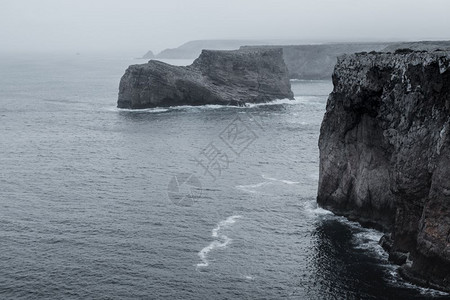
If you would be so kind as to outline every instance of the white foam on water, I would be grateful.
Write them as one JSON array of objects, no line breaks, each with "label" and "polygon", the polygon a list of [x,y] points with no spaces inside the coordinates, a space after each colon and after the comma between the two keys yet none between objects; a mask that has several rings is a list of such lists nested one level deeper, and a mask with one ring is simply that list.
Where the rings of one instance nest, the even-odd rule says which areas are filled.
[{"label": "white foam on water", "polygon": [[375,229],[367,228],[361,226],[358,222],[350,221],[344,217],[338,217],[339,221],[348,225],[357,231],[357,232],[353,234],[353,240],[354,248],[363,250],[368,251],[374,254],[381,259],[387,261],[388,255],[384,249],[380,246],[379,242],[384,233]]},{"label": "white foam on water", "polygon": [[277,99],[269,102],[257,103],[246,103],[246,107],[252,108],[253,107],[265,106],[282,105],[286,104],[293,105],[298,104],[306,102],[305,101],[303,97],[294,97],[294,100],[288,99],[289,98],[281,99]]},{"label": "white foam on water", "polygon": [[178,106],[172,106],[168,108],[176,110],[206,110],[226,108],[240,109],[243,110],[254,107],[265,106],[277,105],[290,104],[295,104],[304,103],[307,99],[304,97],[294,97],[294,100],[288,99],[289,98],[281,99],[277,99],[269,102],[255,103],[247,103],[243,106],[228,105],[212,104],[203,105],[197,106],[186,105]]},{"label": "white foam on water", "polygon": [[363,231],[355,234],[353,237],[355,246],[354,247],[355,249],[359,249],[371,252],[375,254],[379,257],[387,260],[388,256],[386,252],[379,243],[380,240],[384,233],[372,229],[362,228]]},{"label": "white foam on water", "polygon": [[169,108],[164,108],[160,107],[141,109],[131,109],[119,108],[115,107],[113,108],[108,108],[108,110],[115,111],[123,111],[135,113],[156,113],[165,112],[169,111]]},{"label": "white foam on water", "polygon": [[321,215],[334,215],[333,212],[330,211],[322,208],[318,206],[316,201],[305,201],[303,205],[304,206],[304,210],[310,215],[315,217]]},{"label": "white foam on water", "polygon": [[417,289],[421,295],[428,297],[449,296],[450,294],[443,291],[441,291],[429,288],[420,287],[407,282],[403,282],[403,285],[409,288],[413,289]]},{"label": "white foam on water", "polygon": [[333,212],[330,211],[322,208],[320,207],[316,207],[318,208],[312,209],[309,211],[316,215],[334,215]]},{"label": "white foam on water", "polygon": [[207,254],[212,250],[219,248],[223,248],[227,246],[231,241],[231,239],[224,235],[220,238],[222,238],[223,242],[218,241],[216,240],[211,243],[206,247],[201,250],[198,254],[202,262],[203,263],[199,263],[195,266],[200,267],[205,267],[209,266],[209,262],[207,259]]},{"label": "white foam on water", "polygon": [[175,106],[171,106],[170,109],[175,110],[192,110],[196,111],[201,110],[211,110],[225,108],[243,108],[238,106],[225,105],[211,104],[207,104],[209,105],[193,106],[189,105]]},{"label": "white foam on water", "polygon": [[203,249],[199,251],[198,255],[202,262],[196,265],[197,268],[209,266],[209,262],[207,258],[209,252],[215,249],[227,247],[232,240],[225,235],[220,233],[221,230],[228,227],[236,222],[236,219],[240,218],[240,215],[233,215],[224,220],[219,222],[216,227],[212,231],[212,237],[216,239]]},{"label": "white foam on water", "polygon": [[207,110],[211,110],[223,108],[240,108],[242,107],[223,105],[205,105],[199,106],[183,105],[181,106],[159,107],[140,109],[131,109],[112,107],[108,107],[107,110],[114,111],[123,111],[137,113],[157,113],[178,110],[196,111]]},{"label": "white foam on water", "polygon": [[234,187],[236,188],[246,192],[253,193],[257,193],[256,189],[260,187],[264,186],[268,184],[270,184],[270,182],[263,182],[259,183],[251,185],[238,185]]},{"label": "white foam on water", "polygon": [[383,249],[379,243],[379,241],[383,235],[383,233],[374,229],[366,228],[362,227],[359,223],[347,220],[345,217],[338,217],[338,220],[360,231],[354,234],[354,249],[360,249],[371,252],[380,258],[381,264],[385,268],[388,281],[395,286],[400,286],[417,290],[423,295],[428,297],[445,296],[450,294],[434,289],[421,287],[410,283],[404,280],[398,273],[398,266],[388,262],[388,253]]},{"label": "white foam on water", "polygon": [[279,182],[291,185],[294,184],[299,184],[299,182],[289,181],[290,180],[285,180],[269,177],[263,174],[262,175],[263,178],[268,180],[273,181]]},{"label": "white foam on water", "polygon": [[391,264],[387,264],[389,265],[386,265],[388,277],[388,281],[391,285],[406,288],[417,290],[420,294],[427,297],[449,296],[450,294],[443,291],[436,290],[431,288],[427,288],[415,285],[404,280],[398,272],[398,270],[397,272],[398,266]]},{"label": "white foam on water", "polygon": [[[383,233],[377,230],[362,227],[358,222],[350,221],[346,218],[341,216],[335,216],[334,218],[358,231],[353,234],[353,240],[354,248],[363,250],[373,254],[380,259],[380,263],[386,271],[386,278],[392,285],[405,287],[417,290],[423,295],[428,297],[445,296],[450,294],[442,291],[422,287],[406,282],[399,274],[397,270],[398,266],[391,264],[388,260],[388,253],[383,249],[379,243]],[[316,215],[334,215],[332,212],[318,207],[314,201],[305,202],[305,210],[311,214]]]},{"label": "white foam on water", "polygon": [[226,220],[224,220],[218,223],[217,227],[215,227],[212,231],[212,237],[218,237],[218,232],[219,232],[221,228],[226,227],[236,222],[236,219],[240,218],[242,216],[236,215],[228,217]]},{"label": "white foam on water", "polygon": [[290,185],[299,184],[299,182],[289,181],[291,180],[285,180],[269,177],[263,174],[262,175],[263,179],[266,179],[266,181],[254,184],[248,185],[238,185],[234,187],[236,188],[246,192],[253,193],[257,193],[256,189],[266,185],[268,185],[276,183],[281,183]]},{"label": "white foam on water", "polygon": [[311,79],[301,79],[293,78],[289,80],[291,81],[289,82],[303,82],[307,83],[320,82],[327,82],[327,80],[323,80]]},{"label": "white foam on water", "polygon": [[124,108],[110,107],[106,108],[106,110],[113,111],[124,111],[136,113],[157,113],[178,110],[196,111],[220,109],[224,108],[239,109],[241,110],[260,106],[264,106],[279,105],[288,104],[292,105],[297,104],[308,102],[308,97],[294,97],[294,100],[288,99],[277,99],[269,102],[257,103],[245,103],[245,106],[224,105],[214,104],[201,105],[197,106],[187,105],[176,106],[164,107],[159,107],[140,109],[128,109]]}]

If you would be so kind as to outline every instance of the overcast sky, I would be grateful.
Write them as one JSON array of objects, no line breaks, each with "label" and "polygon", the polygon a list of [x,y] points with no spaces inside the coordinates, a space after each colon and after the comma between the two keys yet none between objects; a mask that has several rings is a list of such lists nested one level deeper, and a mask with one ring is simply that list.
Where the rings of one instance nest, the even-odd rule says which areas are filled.
[{"label": "overcast sky", "polygon": [[411,40],[450,39],[450,0],[299,0],[98,0],[0,0],[0,51],[72,51],[76,52],[89,51],[116,51],[143,54],[148,48],[157,52],[165,48],[177,46],[190,40],[204,39],[299,39],[319,41],[374,40]]}]

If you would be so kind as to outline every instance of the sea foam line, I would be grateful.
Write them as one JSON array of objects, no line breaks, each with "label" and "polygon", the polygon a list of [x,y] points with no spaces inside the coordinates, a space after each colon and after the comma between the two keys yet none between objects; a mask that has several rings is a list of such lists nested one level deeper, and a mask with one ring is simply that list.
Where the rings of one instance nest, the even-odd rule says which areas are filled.
[{"label": "sea foam line", "polygon": [[257,193],[256,189],[261,187],[267,185],[275,184],[277,182],[290,185],[299,184],[299,182],[289,181],[290,180],[285,180],[269,177],[263,174],[262,175],[263,179],[266,179],[266,181],[254,184],[248,185],[238,185],[234,187],[236,188],[246,192],[253,193]]},{"label": "sea foam line", "polygon": [[199,251],[198,255],[202,262],[196,265],[197,268],[201,267],[205,267],[209,266],[209,262],[207,258],[208,253],[213,250],[219,248],[224,248],[233,240],[224,235],[225,234],[220,234],[220,230],[229,226],[235,223],[237,219],[241,217],[240,215],[233,215],[222,221],[221,220],[213,230],[212,228],[212,236],[215,240],[201,250]]},{"label": "sea foam line", "polygon": [[314,98],[312,97],[297,96],[299,97],[294,97],[294,100],[288,99],[277,99],[272,101],[259,103],[245,103],[245,106],[224,105],[216,104],[208,104],[196,106],[188,105],[175,106],[163,107],[159,107],[140,109],[128,109],[124,108],[110,107],[106,108],[106,110],[113,111],[120,111],[136,113],[158,113],[172,111],[181,110],[194,111],[209,110],[224,109],[222,108],[244,110],[250,108],[262,106],[283,105],[285,104],[292,105],[308,102],[308,98]]},{"label": "sea foam line", "polygon": [[313,201],[305,201],[304,204],[304,208],[308,215],[315,217],[315,216],[324,215],[334,215],[331,211],[324,209],[318,206],[315,200]]},{"label": "sea foam line", "polygon": [[263,174],[262,177],[265,179],[272,181],[280,182],[291,185],[294,184],[299,184],[299,182],[296,182],[287,180],[283,180],[270,177],[267,176]]},{"label": "sea foam line", "polygon": [[255,189],[265,185],[269,184],[269,182],[263,182],[259,183],[251,185],[237,185],[236,188],[246,192],[252,193],[256,193]]}]

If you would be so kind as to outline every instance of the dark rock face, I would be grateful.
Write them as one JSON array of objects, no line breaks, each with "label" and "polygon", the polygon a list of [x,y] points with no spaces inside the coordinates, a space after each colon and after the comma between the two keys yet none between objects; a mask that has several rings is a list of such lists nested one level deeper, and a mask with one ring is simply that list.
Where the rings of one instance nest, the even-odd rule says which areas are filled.
[{"label": "dark rock face", "polygon": [[146,108],[160,106],[193,105],[218,104],[227,105],[242,105],[249,103],[265,102],[277,99],[293,98],[286,65],[282,59],[282,49],[254,49],[250,50],[220,51],[204,50],[191,66],[183,67],[173,66],[157,61],[150,61],[146,64],[140,65],[132,65],[127,69],[120,82],[118,108]]},{"label": "dark rock face", "polygon": [[392,245],[387,237],[382,243],[391,254],[392,260],[403,265],[400,270],[404,276],[418,283],[450,291],[450,68],[450,53],[442,51],[426,52],[409,52],[356,54],[339,57],[333,76],[334,89],[328,100],[326,113],[322,124],[319,144],[320,152],[320,174],[318,196],[318,204],[336,213],[389,232]]}]

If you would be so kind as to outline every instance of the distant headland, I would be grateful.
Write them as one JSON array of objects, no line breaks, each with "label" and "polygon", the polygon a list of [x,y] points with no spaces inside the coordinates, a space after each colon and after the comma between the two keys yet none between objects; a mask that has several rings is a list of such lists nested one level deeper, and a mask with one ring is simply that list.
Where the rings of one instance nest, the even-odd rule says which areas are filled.
[{"label": "distant headland", "polygon": [[332,72],[338,56],[345,54],[349,54],[359,52],[369,52],[374,51],[393,52],[397,49],[406,48],[410,48],[414,50],[429,50],[440,49],[444,50],[450,48],[450,41],[399,42],[347,43],[331,43],[313,44],[298,40],[199,40],[188,42],[176,48],[166,49],[156,55],[150,50],[142,57],[146,59],[192,59],[198,57],[203,49],[216,50],[233,50],[241,48],[256,47],[264,47],[283,48],[283,57],[288,68],[289,76],[292,79],[304,79],[308,80],[319,79],[331,79]]}]

